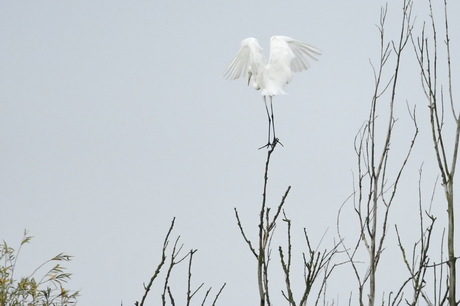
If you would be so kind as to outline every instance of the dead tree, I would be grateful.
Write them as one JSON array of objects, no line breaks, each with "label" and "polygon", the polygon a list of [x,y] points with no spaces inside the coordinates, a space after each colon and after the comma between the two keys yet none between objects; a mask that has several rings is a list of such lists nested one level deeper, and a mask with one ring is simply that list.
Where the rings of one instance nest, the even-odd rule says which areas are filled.
[{"label": "dead tree", "polygon": [[[414,131],[410,140],[406,154],[401,161],[394,161],[394,157],[390,153],[396,121],[395,112],[400,71],[402,63],[402,56],[409,40],[412,26],[410,19],[412,4],[410,0],[405,0],[403,6],[403,15],[398,39],[387,41],[385,30],[385,23],[387,15],[387,7],[382,8],[378,28],[380,35],[380,54],[377,67],[371,63],[374,73],[374,90],[370,105],[369,117],[355,138],[355,150],[357,157],[358,168],[357,179],[353,198],[355,214],[359,223],[359,236],[354,245],[350,246],[343,244],[343,248],[346,253],[357,280],[359,305],[365,305],[374,306],[376,302],[377,272],[388,230],[390,210],[393,204],[401,176],[411,154],[418,133],[418,129],[414,110],[409,110],[409,114],[414,126]],[[356,258],[358,251],[364,247],[368,255],[368,265],[364,274],[360,271]],[[339,238],[343,241],[340,225],[340,210],[339,212],[337,224]],[[387,115],[386,123],[379,120]],[[392,177],[390,173],[395,170],[396,174]],[[389,78],[385,78],[386,74],[390,74]]]},{"label": "dead tree", "polygon": [[281,213],[283,211],[283,220],[287,225],[287,240],[288,244],[287,251],[280,246],[278,248],[281,266],[283,271],[286,289],[281,291],[282,295],[291,306],[305,306],[310,295],[313,285],[317,280],[321,279],[321,282],[316,299],[316,304],[318,304],[321,294],[325,290],[326,282],[336,265],[332,263],[332,259],[337,252],[337,244],[333,246],[330,250],[319,251],[312,248],[306,231],[304,228],[304,235],[308,251],[302,254],[303,261],[304,281],[305,287],[297,302],[292,288],[291,261],[293,254],[292,250],[291,221],[286,215],[283,209],[291,187],[288,187],[276,207],[274,214],[272,214],[271,208],[268,204],[267,194],[269,177],[269,169],[272,155],[279,141],[268,147],[267,156],[265,164],[262,198],[258,221],[258,238],[256,243],[253,243],[244,230],[239,214],[236,208],[234,209],[238,227],[249,249],[254,256],[257,262],[257,276],[260,304],[262,306],[268,306],[272,304],[269,286],[269,269],[272,258],[271,242],[274,236],[275,229]]},{"label": "dead tree", "polygon": [[[449,32],[447,0],[444,0],[444,9],[443,20],[438,23],[433,10],[432,0],[428,0],[430,20],[427,30],[424,25],[419,37],[412,36],[412,41],[417,59],[420,67],[420,73],[423,90],[428,102],[432,139],[442,184],[444,190],[447,207],[447,263],[449,272],[448,281],[448,302],[450,306],[458,305],[456,294],[456,269],[455,238],[454,188],[454,180],[458,155],[460,132],[460,113],[455,108],[452,80],[451,50]],[[454,136],[451,142],[447,140],[445,125],[453,123],[455,131]],[[438,55],[443,48],[445,54],[442,60]],[[439,37],[443,37],[443,47],[438,44]],[[440,23],[443,34],[439,34],[438,29]],[[449,113],[448,117],[453,121],[448,120],[445,113],[446,108]],[[442,71],[445,71],[443,76]]]},{"label": "dead tree", "polygon": [[[161,259],[148,283],[143,285],[144,287],[144,293],[140,301],[135,302],[135,306],[142,306],[145,304],[147,297],[150,292],[155,281],[157,281],[163,267],[169,256],[169,264],[167,264],[167,271],[163,281],[163,290],[161,296],[161,301],[163,306],[168,305],[189,305],[195,296],[204,285],[202,282],[197,288],[192,290],[191,286],[192,276],[192,263],[193,257],[197,250],[195,249],[190,250],[186,255],[180,255],[183,248],[183,244],[179,245],[180,236],[177,237],[171,251],[168,253],[168,248],[170,241],[170,236],[175,224],[175,218],[173,218],[169,229],[165,237],[163,244]],[[185,303],[183,302],[176,302],[170,283],[172,272],[175,267],[187,259],[188,257],[187,283],[187,287]],[[214,306],[226,284],[224,283],[216,295],[212,305]],[[204,305],[209,295],[212,288],[210,287],[207,291],[200,305]]]},{"label": "dead tree", "polygon": [[[430,259],[429,252],[431,248],[432,237],[433,229],[436,219],[428,210],[423,211],[422,189],[421,185],[422,177],[422,166],[419,171],[418,197],[419,217],[419,238],[412,246],[412,251],[409,253],[405,245],[402,241],[403,240],[396,224],[395,228],[397,235],[398,243],[406,269],[409,273],[409,277],[404,281],[391,302],[391,305],[399,305],[404,298],[406,305],[414,306],[419,304],[420,299],[423,299],[426,304],[430,306],[435,305],[442,305],[437,303],[436,290],[434,296],[434,301],[429,296],[426,290],[427,282],[427,274],[430,268]],[[404,289],[410,285],[412,288],[412,297],[404,297]],[[432,206],[434,195],[436,189],[433,190],[429,207]],[[424,216],[428,217],[429,221],[427,226]],[[432,287],[436,289],[436,277],[434,283]]]},{"label": "dead tree", "polygon": [[320,279],[320,287],[316,296],[315,305],[318,305],[321,297],[325,298],[321,293],[325,294],[327,281],[335,268],[342,263],[333,263],[332,259],[338,252],[339,243],[335,244],[330,251],[325,249],[321,251],[317,249],[313,249],[306,228],[304,228],[304,235],[307,251],[302,253],[303,265],[303,278],[304,288],[297,304],[291,284],[292,280],[291,272],[292,262],[291,221],[283,211],[284,216],[283,220],[287,225],[287,239],[288,243],[287,252],[280,246],[278,247],[282,268],[284,273],[286,289],[281,291],[283,296],[290,306],[306,306],[312,291],[313,285]]},{"label": "dead tree", "polygon": [[281,200],[273,216],[270,215],[271,209],[267,204],[268,175],[271,157],[278,143],[275,141],[273,145],[269,146],[266,159],[265,166],[263,190],[261,206],[259,217],[257,250],[256,248],[246,234],[243,228],[237,209],[234,208],[238,226],[243,237],[251,252],[257,260],[257,279],[259,292],[260,306],[271,305],[269,289],[269,282],[268,273],[271,256],[271,251],[270,244],[272,240],[277,221],[285,202],[291,188],[289,185]]}]

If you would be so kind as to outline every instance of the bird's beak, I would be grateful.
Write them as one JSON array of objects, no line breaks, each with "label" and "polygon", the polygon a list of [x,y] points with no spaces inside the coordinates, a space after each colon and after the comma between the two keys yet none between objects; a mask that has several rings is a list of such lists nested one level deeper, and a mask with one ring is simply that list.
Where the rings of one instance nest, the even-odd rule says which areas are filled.
[{"label": "bird's beak", "polygon": [[248,81],[247,85],[249,86],[251,80],[252,74],[251,72],[248,72]]}]

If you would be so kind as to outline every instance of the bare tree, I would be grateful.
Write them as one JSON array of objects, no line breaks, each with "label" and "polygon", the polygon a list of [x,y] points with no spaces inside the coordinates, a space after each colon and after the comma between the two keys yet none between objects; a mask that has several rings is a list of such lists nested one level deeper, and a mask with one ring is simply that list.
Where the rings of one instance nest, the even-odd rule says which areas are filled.
[{"label": "bare tree", "polygon": [[[180,236],[178,236],[175,241],[169,256],[170,258],[166,275],[163,282],[163,290],[161,296],[162,305],[166,305],[169,298],[169,304],[173,306],[177,304],[172,291],[170,284],[169,284],[173,268],[188,258],[187,288],[185,305],[190,305],[192,299],[204,285],[202,282],[197,288],[192,291],[191,287],[192,273],[192,263],[193,257],[197,250],[195,249],[190,250],[187,254],[180,256],[184,244],[179,245]],[[154,283],[157,279],[168,257],[168,248],[170,241],[170,236],[175,224],[175,217],[172,221],[163,243],[161,259],[147,285],[144,284],[144,293],[140,302],[136,300],[135,305],[137,306],[141,306],[145,304],[148,295]],[[216,295],[212,305],[214,306],[226,284],[224,283]],[[209,288],[206,293],[202,301],[201,305],[205,305],[207,299],[212,288]]]},{"label": "bare tree", "polygon": [[247,236],[243,228],[237,209],[234,208],[237,223],[241,233],[251,252],[255,257],[257,261],[257,278],[259,291],[260,303],[261,306],[267,305],[271,305],[268,283],[269,285],[268,271],[271,258],[271,250],[270,245],[276,225],[276,222],[285,203],[287,197],[291,188],[289,185],[281,200],[274,215],[270,216],[271,209],[267,204],[267,193],[269,168],[271,157],[278,143],[276,140],[270,147],[269,145],[265,166],[262,202],[261,209],[259,214],[258,237],[258,251],[253,245],[251,241]]},{"label": "bare tree", "polygon": [[283,210],[284,219],[283,220],[287,225],[287,242],[288,240],[287,256],[280,245],[278,249],[282,267],[285,277],[286,291],[282,290],[282,295],[291,306],[305,306],[312,291],[313,286],[317,280],[321,279],[320,288],[318,291],[316,298],[315,305],[319,303],[321,297],[321,293],[325,292],[325,289],[327,281],[333,271],[341,263],[332,263],[332,259],[338,252],[339,244],[335,244],[331,250],[324,249],[322,252],[317,249],[313,249],[306,228],[304,228],[304,236],[308,251],[302,253],[303,264],[304,288],[298,304],[296,301],[291,284],[291,262],[292,258],[291,229],[291,220],[287,218]]},{"label": "bare tree", "polygon": [[[438,34],[438,24],[433,11],[432,1],[428,0],[430,19],[431,33],[426,33],[425,24],[420,35],[417,39],[412,36],[412,41],[417,59],[420,67],[422,87],[428,102],[430,117],[431,133],[439,170],[447,204],[447,239],[448,259],[447,264],[449,269],[448,284],[448,301],[451,306],[458,305],[456,294],[456,262],[457,258],[455,254],[455,224],[454,201],[454,180],[458,155],[460,132],[460,113],[455,110],[454,96],[453,92],[452,81],[451,49],[450,44],[447,1],[444,0],[444,19],[440,23],[443,27],[443,34]],[[449,107],[455,129],[454,138],[450,145],[447,140],[445,128],[447,121],[444,110]],[[438,55],[441,50],[438,41],[440,35],[444,37],[444,46],[445,56],[444,61],[440,61]],[[447,70],[446,75],[440,75],[441,65]],[[447,152],[450,146],[452,152]],[[447,84],[443,84],[443,78]]]},{"label": "bare tree", "polygon": [[[419,169],[419,186],[418,190],[419,208],[419,239],[413,245],[410,257],[404,245],[399,231],[397,225],[394,226],[397,234],[399,248],[400,248],[404,263],[409,273],[409,277],[404,281],[393,300],[391,305],[399,305],[403,298],[404,292],[404,288],[409,284],[411,284],[413,293],[411,298],[404,298],[407,305],[416,306],[419,302],[421,296],[428,305],[435,305],[426,292],[425,288],[427,284],[426,275],[430,267],[429,262],[430,261],[429,252],[431,244],[433,229],[436,218],[428,211],[423,211],[422,204],[422,189],[421,185],[422,177],[422,168]],[[429,225],[425,226],[425,221],[424,214],[429,218]],[[435,189],[433,189],[430,205],[432,204],[435,191]]]},{"label": "bare tree", "polygon": [[[412,26],[410,19],[412,6],[412,1],[405,0],[403,6],[403,15],[398,40],[387,42],[385,34],[385,23],[387,15],[387,5],[381,9],[379,28],[380,37],[380,56],[376,67],[371,63],[374,73],[374,91],[371,101],[369,117],[355,138],[355,150],[358,161],[358,175],[354,195],[354,208],[359,224],[360,232],[357,240],[353,247],[343,246],[358,282],[359,295],[358,293],[359,305],[365,305],[365,286],[368,285],[367,305],[374,306],[376,302],[376,278],[379,262],[384,248],[384,244],[387,234],[390,209],[396,194],[399,181],[413,148],[418,133],[418,129],[414,110],[409,112],[414,126],[414,132],[405,156],[396,168],[396,175],[390,179],[390,160],[391,162],[390,148],[396,121],[395,114],[395,107],[402,55],[409,39]],[[369,265],[364,273],[360,272],[355,258],[358,251],[364,245],[369,257]],[[386,115],[388,119],[387,123],[382,125],[378,122],[379,116]],[[340,240],[344,242],[340,228],[340,210],[337,225]],[[388,70],[393,71],[386,81],[384,76]],[[383,105],[384,110],[380,110]]]},{"label": "bare tree", "polygon": [[284,298],[288,301],[289,305],[295,306],[296,305],[305,306],[310,295],[313,285],[318,279],[322,279],[316,301],[317,304],[323,291],[325,290],[326,282],[336,265],[332,264],[332,260],[337,251],[338,243],[329,250],[320,251],[312,249],[306,229],[304,229],[304,235],[308,250],[308,252],[302,253],[304,276],[304,283],[305,287],[297,304],[292,288],[291,271],[292,258],[293,254],[292,249],[291,220],[287,218],[286,214],[283,209],[291,187],[289,186],[281,198],[274,214],[271,214],[271,208],[268,204],[267,194],[269,177],[269,168],[272,155],[279,141],[275,141],[275,143],[268,147],[267,156],[265,164],[263,191],[260,211],[258,220],[258,233],[257,248],[245,232],[239,214],[236,208],[234,209],[238,227],[249,249],[254,256],[257,262],[257,278],[260,302],[261,306],[272,305],[269,287],[269,268],[272,257],[271,243],[274,236],[276,225],[282,211],[284,218],[282,219],[287,225],[287,253],[280,245],[278,248],[282,270],[283,270],[286,289],[281,291]]}]

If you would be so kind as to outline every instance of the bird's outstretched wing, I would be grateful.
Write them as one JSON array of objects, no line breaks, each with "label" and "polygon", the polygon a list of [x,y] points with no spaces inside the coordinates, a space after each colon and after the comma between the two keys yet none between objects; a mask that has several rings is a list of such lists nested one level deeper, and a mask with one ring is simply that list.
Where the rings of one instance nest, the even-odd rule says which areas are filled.
[{"label": "bird's outstretched wing", "polygon": [[303,70],[307,70],[310,66],[308,60],[312,59],[317,60],[317,56],[321,54],[320,50],[308,44],[300,42],[290,37],[286,36],[277,36],[277,38],[284,40],[294,55],[291,61],[291,68],[293,72],[299,72]]},{"label": "bird's outstretched wing", "polygon": [[225,78],[233,80],[240,78],[240,77],[248,75],[250,82],[251,75],[256,75],[263,65],[264,61],[262,50],[256,38],[246,38],[241,42],[241,46],[236,56],[229,65],[227,70],[224,75]]}]

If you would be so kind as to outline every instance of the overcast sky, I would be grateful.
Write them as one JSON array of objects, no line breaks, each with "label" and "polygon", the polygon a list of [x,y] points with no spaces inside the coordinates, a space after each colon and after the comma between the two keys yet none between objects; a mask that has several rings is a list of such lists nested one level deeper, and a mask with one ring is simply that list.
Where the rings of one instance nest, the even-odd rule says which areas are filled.
[{"label": "overcast sky", "polygon": [[[277,148],[272,161],[270,205],[275,206],[288,185],[293,186],[285,208],[300,238],[303,226],[307,228],[317,243],[329,227],[323,247],[330,247],[335,236],[336,211],[353,190],[352,172],[357,170],[352,141],[367,116],[374,85],[370,60],[378,59],[379,35],[377,28],[382,1],[225,1],[42,1],[14,1],[0,0],[0,172],[1,238],[17,247],[25,228],[36,238],[22,252],[19,263],[26,272],[61,251],[75,256],[69,268],[73,275],[69,288],[81,290],[80,305],[131,305],[143,295],[142,283],[148,281],[160,259],[162,242],[172,218],[177,217],[174,237],[180,234],[185,250],[196,248],[194,283],[218,288],[226,281],[227,286],[221,297],[221,305],[253,305],[257,302],[256,263],[241,237],[234,218],[233,208],[237,207],[250,234],[255,238],[266,151],[256,149],[266,142],[267,123],[261,96],[242,80],[228,82],[222,76],[243,38],[256,36],[268,56],[270,35],[287,35],[321,49],[323,54],[310,70],[296,76],[286,89],[289,95],[274,98],[278,137],[285,146]],[[416,183],[420,163],[435,166],[426,121],[420,124],[422,136],[407,172],[407,182],[412,188],[395,211],[394,224],[406,210],[416,209]],[[400,142],[396,142],[394,152],[405,152],[410,133],[405,101],[418,105],[421,121],[426,119],[426,109],[421,91],[414,65],[411,77],[401,82]],[[401,13],[400,1],[392,1],[389,7],[387,33],[389,38],[397,39]],[[423,0],[415,10],[417,30],[427,15]],[[437,176],[433,166],[425,179],[431,187]],[[451,17],[460,10],[458,3],[451,3]],[[458,55],[458,33],[452,33],[454,46]],[[452,18],[451,29],[460,29],[458,18]],[[178,269],[175,280],[185,279],[184,270]],[[340,300],[346,301],[348,291],[354,288],[352,282]],[[151,296],[151,305],[159,305],[158,296]],[[274,286],[283,279],[279,273],[273,280]],[[339,289],[330,286],[331,300]],[[299,239],[297,252],[305,251]],[[435,0],[437,9],[442,1]]]}]

